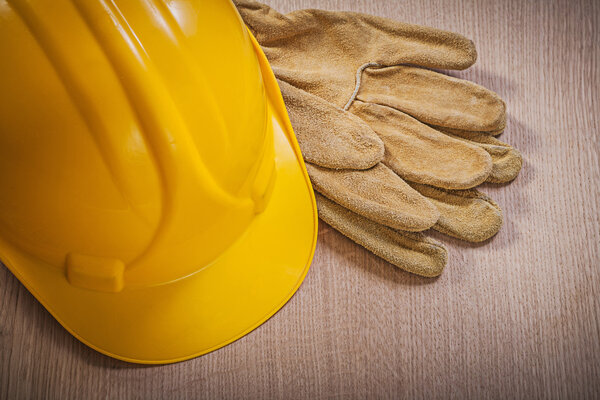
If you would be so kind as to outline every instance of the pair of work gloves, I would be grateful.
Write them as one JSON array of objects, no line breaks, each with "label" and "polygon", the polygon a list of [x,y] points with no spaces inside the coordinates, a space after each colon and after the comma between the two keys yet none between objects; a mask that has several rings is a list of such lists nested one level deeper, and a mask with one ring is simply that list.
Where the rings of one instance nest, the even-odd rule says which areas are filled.
[{"label": "pair of work gloves", "polygon": [[473,188],[485,182],[502,183],[514,180],[523,164],[518,151],[494,137],[504,131],[506,121],[505,104],[495,93],[473,83],[442,74],[432,69],[466,69],[476,61],[476,51],[472,42],[460,35],[431,28],[406,24],[364,14],[318,10],[301,10],[284,15],[263,4],[246,0],[233,0],[243,19],[262,47],[276,76],[312,182],[315,189],[319,216],[335,229],[380,257],[409,272],[428,277],[439,276],[447,262],[447,251],[443,245],[422,233],[429,228],[469,242],[482,242],[497,233],[502,223],[502,210],[491,198]]}]

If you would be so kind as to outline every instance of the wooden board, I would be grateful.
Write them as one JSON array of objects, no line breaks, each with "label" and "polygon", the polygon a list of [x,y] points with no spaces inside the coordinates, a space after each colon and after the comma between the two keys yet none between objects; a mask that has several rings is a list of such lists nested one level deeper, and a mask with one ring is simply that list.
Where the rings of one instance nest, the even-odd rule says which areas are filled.
[{"label": "wooden board", "polygon": [[599,82],[600,4],[596,1],[440,0],[394,1],[271,0],[270,4],[281,10],[315,7],[361,11],[459,32],[475,40],[480,55],[476,66],[458,75],[497,91],[509,106],[508,128],[501,138],[521,149],[525,159],[524,170],[514,183],[506,186],[487,186],[483,189],[504,208],[505,225],[497,237],[482,245],[471,245],[434,235],[449,244],[449,266],[439,279],[428,280],[397,270],[321,223],[316,257],[306,281],[290,303],[264,325],[236,343],[203,357],[174,365],[147,367],[119,362],[96,353],[68,335],[5,268],[0,266],[0,398],[92,399],[97,398],[163,399],[168,398],[440,398],[600,398],[600,248]]}]

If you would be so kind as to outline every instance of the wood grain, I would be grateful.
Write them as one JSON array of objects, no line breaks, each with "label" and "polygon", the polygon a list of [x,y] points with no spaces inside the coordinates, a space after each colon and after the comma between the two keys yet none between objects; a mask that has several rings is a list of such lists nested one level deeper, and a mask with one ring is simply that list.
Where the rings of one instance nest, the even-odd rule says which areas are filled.
[{"label": "wood grain", "polygon": [[459,32],[475,40],[480,55],[477,65],[458,75],[497,91],[509,105],[509,123],[502,139],[521,149],[525,159],[524,170],[513,184],[483,188],[505,209],[505,224],[499,235],[483,245],[468,245],[436,235],[449,244],[449,266],[438,280],[423,279],[398,270],[365,251],[322,223],[314,264],[304,284],[288,305],[260,328],[235,343],[206,356],[174,365],[148,367],[126,364],[103,356],[76,341],[47,313],[5,268],[0,266],[0,399],[180,398],[269,398],[284,399],[307,398],[600,398],[600,256],[599,79],[600,7],[597,1],[440,0],[392,1],[270,0],[270,4],[280,10],[314,7],[360,11]]}]

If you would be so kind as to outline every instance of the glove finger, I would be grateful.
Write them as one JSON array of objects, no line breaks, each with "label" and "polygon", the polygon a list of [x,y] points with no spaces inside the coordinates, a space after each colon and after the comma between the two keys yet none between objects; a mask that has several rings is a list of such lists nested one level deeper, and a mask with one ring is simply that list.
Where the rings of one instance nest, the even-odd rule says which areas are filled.
[{"label": "glove finger", "polygon": [[421,233],[402,232],[374,222],[355,213],[341,206],[319,194],[315,192],[319,217],[341,233],[363,247],[394,265],[409,272],[426,277],[434,277],[440,275],[447,262],[447,251],[441,243],[427,237]]},{"label": "glove finger", "polygon": [[372,167],[382,160],[384,152],[384,147],[382,142],[374,131],[364,122],[350,113],[340,109],[320,98],[295,87],[283,81],[278,80],[284,101],[295,133],[305,161],[327,168],[340,169],[366,169]]},{"label": "glove finger", "polygon": [[368,170],[336,170],[323,168],[307,163],[307,170],[315,189],[337,203],[369,219],[392,228],[410,231],[423,231],[433,226],[439,217],[439,213],[434,205],[422,196],[382,163]]},{"label": "glove finger", "polygon": [[362,101],[384,105],[400,110],[429,125],[469,131],[483,131],[496,132],[504,128],[506,117],[506,109],[505,104],[497,94],[477,84],[464,80],[444,75],[440,73],[426,69],[408,66],[395,66],[383,68],[369,68],[363,72],[361,85],[357,98]]},{"label": "glove finger", "polygon": [[384,142],[385,147],[384,164],[403,178],[411,181],[449,189],[465,189],[474,187],[484,182],[492,170],[492,160],[489,154],[480,147],[465,141],[454,138],[436,130],[397,110],[386,106],[355,101],[349,111],[355,114],[368,123]]},{"label": "glove finger", "polygon": [[[407,63],[431,68],[452,69],[466,69],[475,62],[477,55],[473,42],[458,34],[428,27],[397,22],[389,19],[359,13],[318,10],[300,10],[284,15],[263,4],[246,0],[233,0],[244,21],[255,35],[262,47],[277,49],[285,46],[286,56],[274,54],[266,49],[267,56],[273,63],[272,56],[278,61],[282,58],[289,60],[295,59],[303,63],[310,59],[311,64],[330,65],[336,67],[348,65],[353,69],[352,74],[362,63],[373,62],[388,65]],[[274,62],[278,65],[286,62]]]},{"label": "glove finger", "polygon": [[488,239],[498,232],[502,224],[502,212],[499,206],[490,198],[484,194],[474,189],[464,190],[445,190],[425,185],[410,182],[409,185],[431,201],[439,209],[440,217],[433,229],[453,237],[470,242],[480,242]]},{"label": "glove finger", "polygon": [[489,153],[492,159],[492,170],[486,181],[490,183],[506,183],[514,180],[521,170],[523,161],[520,152],[511,146],[487,134],[479,132],[461,132],[459,137],[448,132],[448,135],[460,140],[479,146]]}]

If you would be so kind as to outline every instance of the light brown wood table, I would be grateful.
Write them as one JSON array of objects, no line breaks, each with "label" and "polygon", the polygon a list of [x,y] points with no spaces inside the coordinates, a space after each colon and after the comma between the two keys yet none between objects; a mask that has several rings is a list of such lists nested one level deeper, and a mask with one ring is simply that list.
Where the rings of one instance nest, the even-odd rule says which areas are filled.
[{"label": "light brown wood table", "polygon": [[405,273],[367,252],[321,222],[316,257],[306,281],[289,303],[267,323],[232,345],[205,356],[175,365],[144,367],[113,360],[87,348],[66,332],[4,267],[0,267],[0,398],[96,399],[113,398],[161,399],[166,398],[277,398],[281,399],[358,398],[598,398],[600,394],[600,315],[599,133],[600,3],[596,1],[464,1],[458,0],[380,1],[272,0],[268,3],[283,11],[311,7],[367,12],[407,22],[429,25],[462,33],[475,41],[480,57],[475,67],[457,74],[492,89],[505,98],[509,108],[508,127],[501,138],[519,148],[526,162],[520,175],[512,185],[483,187],[504,209],[505,223],[499,235],[483,245],[469,245],[434,234],[447,243],[450,254],[448,267],[439,279],[425,279]]}]

